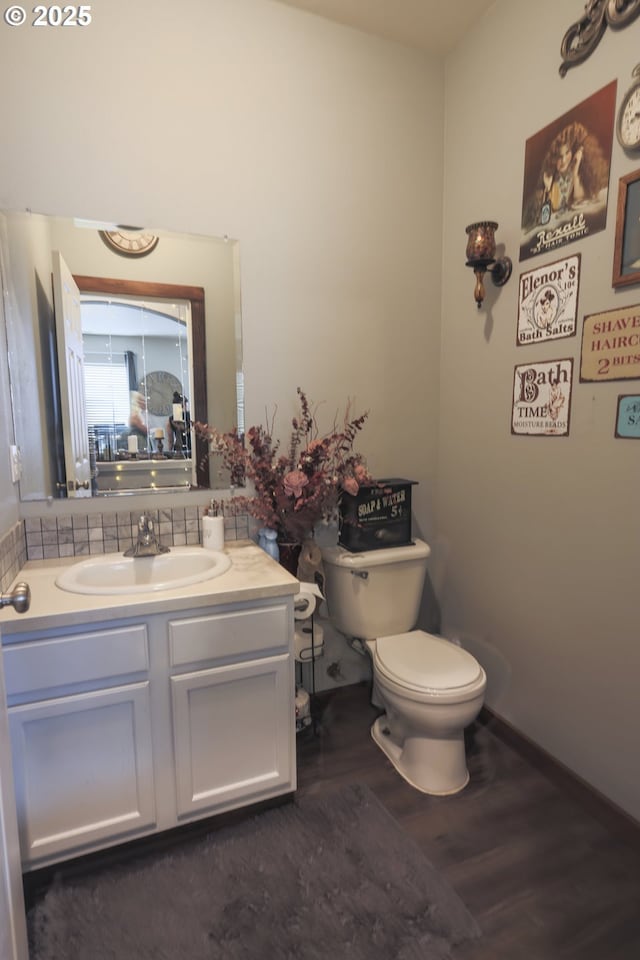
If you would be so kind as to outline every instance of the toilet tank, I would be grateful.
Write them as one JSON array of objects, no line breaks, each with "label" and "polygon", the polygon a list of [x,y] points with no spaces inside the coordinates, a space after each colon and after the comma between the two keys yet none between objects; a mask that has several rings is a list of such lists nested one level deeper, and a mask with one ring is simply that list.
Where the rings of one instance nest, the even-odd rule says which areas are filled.
[{"label": "toilet tank", "polygon": [[343,634],[364,640],[411,631],[416,624],[426,572],[426,562],[431,550],[425,542],[417,539],[412,545],[352,553],[341,547],[325,548],[322,552],[325,580],[325,591],[329,614],[336,628]]}]

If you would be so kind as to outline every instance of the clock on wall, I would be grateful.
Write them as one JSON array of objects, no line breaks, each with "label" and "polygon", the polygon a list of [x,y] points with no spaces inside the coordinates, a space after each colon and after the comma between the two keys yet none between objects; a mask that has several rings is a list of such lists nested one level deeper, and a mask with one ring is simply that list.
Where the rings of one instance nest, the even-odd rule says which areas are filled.
[{"label": "clock on wall", "polygon": [[619,143],[626,151],[640,151],[640,64],[638,64],[632,72],[632,77],[636,79],[624,96],[619,108],[616,127],[616,132]]},{"label": "clock on wall", "polygon": [[152,371],[140,381],[139,390],[147,399],[147,409],[149,413],[155,416],[169,417],[172,413],[173,396],[175,392],[182,394],[182,385],[176,376],[166,371]]},{"label": "clock on wall", "polygon": [[107,231],[102,230],[98,233],[106,245],[113,251],[119,254],[132,257],[146,256],[154,250],[159,240],[158,236],[135,227],[118,226],[117,230]]}]

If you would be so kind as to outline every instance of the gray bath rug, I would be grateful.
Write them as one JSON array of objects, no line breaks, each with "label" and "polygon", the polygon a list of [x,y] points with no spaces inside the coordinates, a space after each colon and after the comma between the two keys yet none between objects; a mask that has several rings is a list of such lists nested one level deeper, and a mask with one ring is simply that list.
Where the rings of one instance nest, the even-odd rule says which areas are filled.
[{"label": "gray bath rug", "polygon": [[444,960],[455,944],[480,935],[477,925],[458,896],[369,790],[355,785],[323,795],[307,796],[180,846],[179,852],[158,854],[124,865],[106,868],[87,879],[57,880],[29,915],[32,960],[345,960]]}]

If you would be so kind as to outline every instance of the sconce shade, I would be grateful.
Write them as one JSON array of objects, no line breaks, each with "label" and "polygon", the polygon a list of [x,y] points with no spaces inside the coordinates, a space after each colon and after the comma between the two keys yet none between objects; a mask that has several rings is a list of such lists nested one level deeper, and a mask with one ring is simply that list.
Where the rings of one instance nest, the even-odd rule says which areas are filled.
[{"label": "sconce shade", "polygon": [[492,221],[482,221],[467,226],[466,231],[468,238],[466,250],[466,255],[470,265],[475,265],[479,261],[489,264],[495,259],[496,245],[495,234],[498,224]]},{"label": "sconce shade", "polygon": [[468,238],[466,249],[466,265],[473,268],[476,280],[474,295],[478,309],[482,305],[485,295],[483,279],[486,271],[490,271],[495,286],[503,286],[512,274],[512,262],[509,257],[495,258],[496,250],[495,231],[499,225],[493,221],[480,221],[465,227]]}]

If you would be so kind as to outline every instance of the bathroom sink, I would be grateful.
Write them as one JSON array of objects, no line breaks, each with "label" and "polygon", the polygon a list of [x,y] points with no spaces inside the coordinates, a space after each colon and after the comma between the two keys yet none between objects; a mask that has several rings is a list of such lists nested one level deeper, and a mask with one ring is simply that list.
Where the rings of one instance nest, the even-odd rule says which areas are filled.
[{"label": "bathroom sink", "polygon": [[125,557],[121,554],[95,556],[74,564],[57,577],[56,584],[61,589],[75,593],[99,595],[121,595],[174,589],[213,579],[225,573],[231,566],[231,559],[223,552],[205,550],[201,547],[172,547],[170,552],[150,557]]}]

